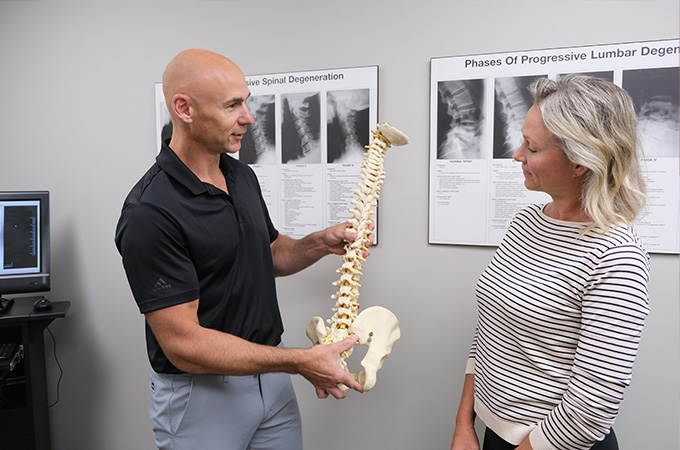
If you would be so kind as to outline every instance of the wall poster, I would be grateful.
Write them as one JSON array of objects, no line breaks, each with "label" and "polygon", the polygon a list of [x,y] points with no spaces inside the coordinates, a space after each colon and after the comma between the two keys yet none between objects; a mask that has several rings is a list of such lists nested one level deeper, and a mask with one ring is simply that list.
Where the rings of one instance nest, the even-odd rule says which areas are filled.
[{"label": "wall poster", "polygon": [[528,204],[549,202],[548,194],[526,190],[522,172],[512,156],[523,140],[520,127],[533,101],[526,87],[538,77],[556,78],[568,73],[582,73],[605,78],[624,88],[634,100],[639,122],[639,139],[642,151],[641,161],[648,192],[647,209],[634,225],[649,253],[679,253],[678,207],[680,200],[678,169],[680,164],[679,40],[655,41],[440,58],[431,59],[430,112],[430,159],[429,242],[435,244],[498,245],[515,212]]},{"label": "wall poster", "polygon": [[[256,173],[273,222],[279,231],[291,237],[298,238],[348,219],[365,149],[378,122],[377,106],[378,90],[378,66],[363,67],[245,76],[251,95],[246,102],[255,120],[243,137],[241,150],[233,156],[250,165]],[[158,149],[162,138],[168,136],[169,115],[166,109],[160,83],[156,87]],[[376,216],[375,244],[378,237]]]}]

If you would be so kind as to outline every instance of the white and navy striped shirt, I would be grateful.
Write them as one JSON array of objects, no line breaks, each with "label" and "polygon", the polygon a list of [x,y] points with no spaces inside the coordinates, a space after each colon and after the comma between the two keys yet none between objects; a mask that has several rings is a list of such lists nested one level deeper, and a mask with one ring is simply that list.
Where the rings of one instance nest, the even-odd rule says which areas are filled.
[{"label": "white and navy striped shirt", "polygon": [[541,206],[533,205],[517,214],[492,260],[480,278],[477,286],[478,322],[467,371],[475,374],[475,410],[484,423],[510,443],[518,444],[530,433],[533,450],[569,450],[588,449],[607,434],[618,412],[625,387],[629,384],[645,318],[649,312],[647,284],[649,273],[649,259],[634,230],[618,227],[606,235],[592,231],[580,237],[579,233],[587,224],[555,220],[543,214]]}]

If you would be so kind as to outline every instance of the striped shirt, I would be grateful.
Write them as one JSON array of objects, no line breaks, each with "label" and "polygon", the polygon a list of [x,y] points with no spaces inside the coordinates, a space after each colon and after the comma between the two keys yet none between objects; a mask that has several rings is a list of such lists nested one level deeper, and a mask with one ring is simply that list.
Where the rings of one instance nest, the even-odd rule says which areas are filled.
[{"label": "striped shirt", "polygon": [[649,311],[647,285],[649,273],[649,258],[632,228],[620,227],[605,235],[594,231],[578,235],[587,224],[555,220],[543,214],[541,205],[532,205],[516,215],[496,253],[477,283],[478,321],[467,370],[475,375],[475,411],[485,424],[510,443],[519,444],[529,433],[533,450],[571,450],[588,449],[607,434],[618,412],[624,390],[629,384],[645,318]]}]

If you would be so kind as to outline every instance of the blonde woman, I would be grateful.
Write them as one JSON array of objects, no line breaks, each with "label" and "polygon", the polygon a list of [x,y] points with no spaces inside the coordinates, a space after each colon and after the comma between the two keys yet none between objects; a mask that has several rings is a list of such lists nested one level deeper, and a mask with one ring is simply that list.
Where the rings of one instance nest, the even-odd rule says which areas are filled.
[{"label": "blonde woman", "polygon": [[524,141],[513,157],[521,164],[527,189],[545,192],[553,199],[548,204],[529,206],[516,215],[494,257],[477,284],[478,322],[468,361],[451,450],[479,450],[480,446],[473,427],[476,416],[486,424],[483,450],[618,450],[617,439],[611,427],[617,415],[625,387],[629,385],[648,306],[649,258],[631,224],[644,206],[645,188],[638,164],[636,129],[637,123],[632,101],[625,91],[610,82],[587,76],[573,75],[554,81],[540,78],[529,87],[535,101],[522,126]]}]

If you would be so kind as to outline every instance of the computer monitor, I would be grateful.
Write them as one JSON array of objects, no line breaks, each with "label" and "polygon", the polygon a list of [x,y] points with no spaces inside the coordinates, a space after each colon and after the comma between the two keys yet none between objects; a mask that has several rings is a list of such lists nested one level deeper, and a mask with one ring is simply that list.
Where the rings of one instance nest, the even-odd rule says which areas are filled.
[{"label": "computer monitor", "polygon": [[21,293],[42,292],[50,290],[50,238],[49,191],[0,191],[0,296]]}]

